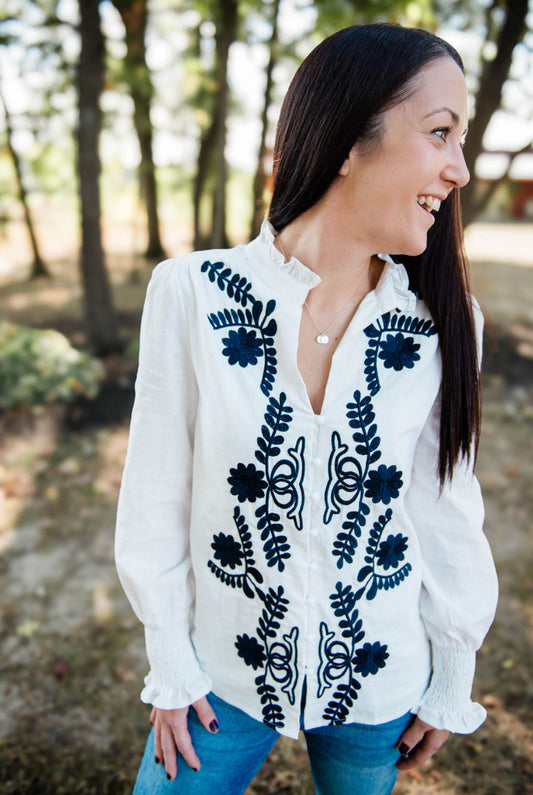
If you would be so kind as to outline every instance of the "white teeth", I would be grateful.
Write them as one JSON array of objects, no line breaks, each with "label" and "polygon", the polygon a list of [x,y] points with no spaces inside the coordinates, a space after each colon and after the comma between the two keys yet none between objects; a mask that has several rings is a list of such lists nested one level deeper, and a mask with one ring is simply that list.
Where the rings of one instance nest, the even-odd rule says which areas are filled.
[{"label": "white teeth", "polygon": [[421,206],[426,208],[430,211],[438,212],[441,205],[441,201],[435,197],[426,195],[422,195],[417,197],[417,201]]}]

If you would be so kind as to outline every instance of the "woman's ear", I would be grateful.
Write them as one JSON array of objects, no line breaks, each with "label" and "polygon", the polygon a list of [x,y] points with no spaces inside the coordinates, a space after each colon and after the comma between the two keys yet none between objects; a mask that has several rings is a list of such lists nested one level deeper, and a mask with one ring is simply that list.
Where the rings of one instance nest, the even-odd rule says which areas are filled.
[{"label": "woman's ear", "polygon": [[349,174],[356,156],[356,145],[355,143],[348,155],[342,164],[338,172],[338,176],[346,176]]},{"label": "woman's ear", "polygon": [[350,156],[348,156],[344,161],[339,170],[338,173],[339,176],[347,176],[349,172],[350,168]]}]

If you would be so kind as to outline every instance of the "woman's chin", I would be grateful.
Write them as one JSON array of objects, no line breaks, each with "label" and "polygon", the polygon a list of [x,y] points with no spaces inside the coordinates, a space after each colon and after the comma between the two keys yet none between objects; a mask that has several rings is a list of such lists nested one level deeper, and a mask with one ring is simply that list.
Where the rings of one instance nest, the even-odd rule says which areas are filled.
[{"label": "woman's chin", "polygon": [[427,247],[427,238],[416,243],[412,241],[402,247],[400,251],[395,252],[397,256],[405,256],[414,257],[423,254]]}]

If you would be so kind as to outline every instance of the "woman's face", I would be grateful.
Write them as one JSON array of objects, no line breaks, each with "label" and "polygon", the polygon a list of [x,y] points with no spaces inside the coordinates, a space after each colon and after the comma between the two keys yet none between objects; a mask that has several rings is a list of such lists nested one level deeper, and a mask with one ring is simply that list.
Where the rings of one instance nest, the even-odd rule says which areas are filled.
[{"label": "woman's face", "polygon": [[442,202],[452,189],[467,184],[469,177],[462,150],[468,120],[467,91],[463,73],[451,58],[443,57],[424,68],[416,80],[416,89],[408,98],[383,114],[383,137],[378,147],[369,153],[357,142],[344,163],[332,188],[337,193],[338,221],[353,240],[370,246],[370,253],[381,252],[414,256],[423,252],[427,244],[427,233]]}]

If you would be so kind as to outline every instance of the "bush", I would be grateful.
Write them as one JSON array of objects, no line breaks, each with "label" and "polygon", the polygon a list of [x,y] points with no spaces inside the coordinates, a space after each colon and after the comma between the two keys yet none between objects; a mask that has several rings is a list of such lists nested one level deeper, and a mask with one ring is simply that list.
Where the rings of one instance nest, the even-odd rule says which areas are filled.
[{"label": "bush", "polygon": [[73,348],[65,336],[54,330],[40,330],[10,323],[2,322],[0,326],[0,410],[5,410],[21,405],[31,405],[62,401],[71,401],[81,395],[91,398],[96,396],[105,373],[103,366],[100,362],[86,353]]}]

